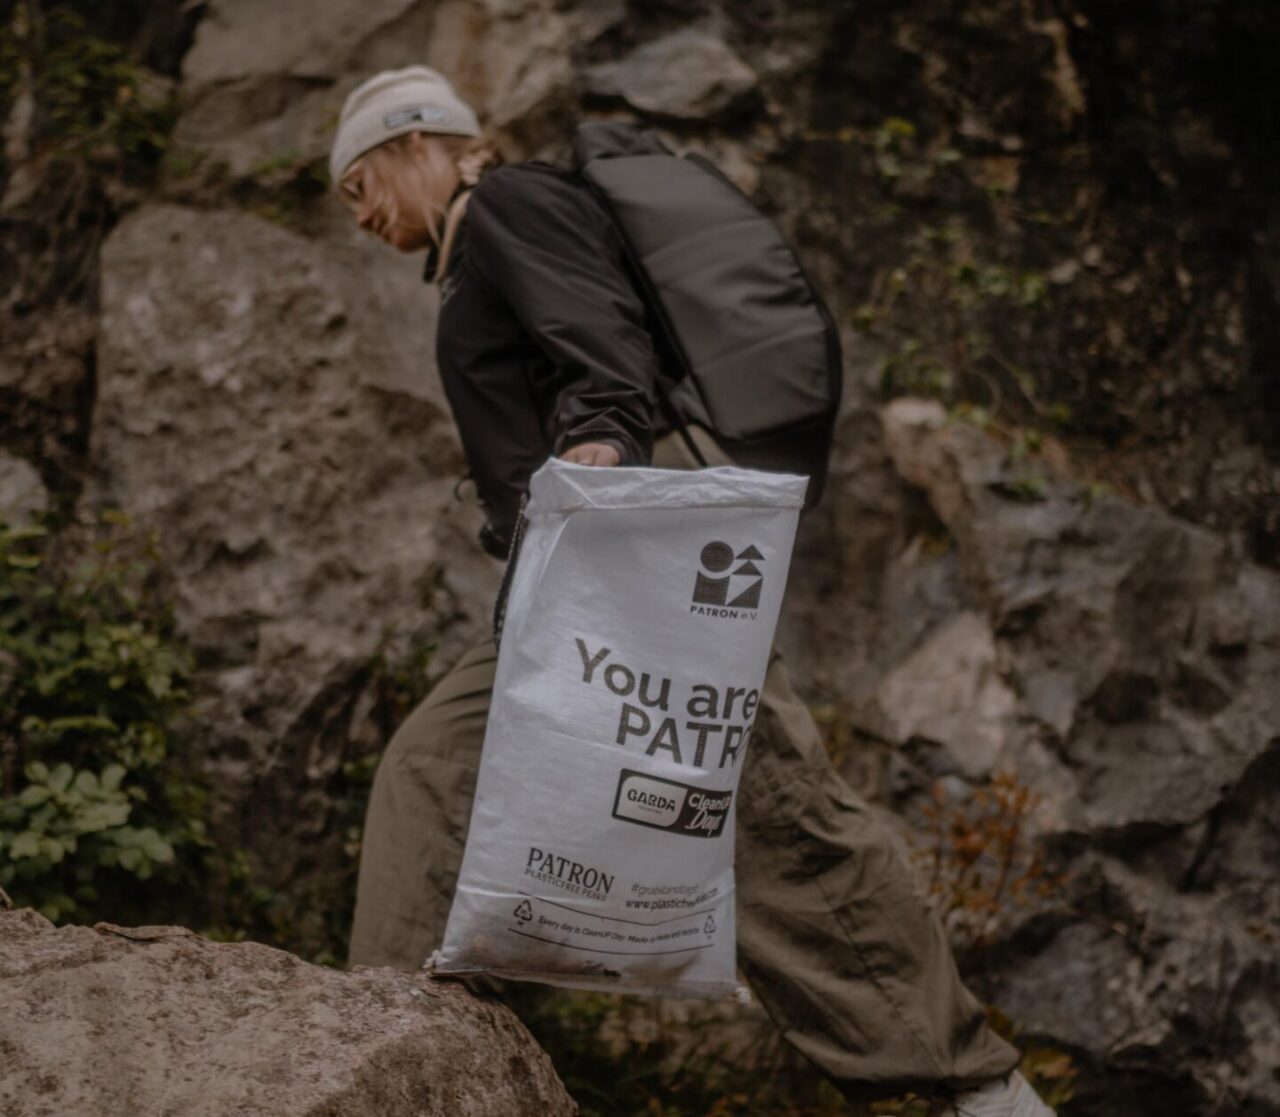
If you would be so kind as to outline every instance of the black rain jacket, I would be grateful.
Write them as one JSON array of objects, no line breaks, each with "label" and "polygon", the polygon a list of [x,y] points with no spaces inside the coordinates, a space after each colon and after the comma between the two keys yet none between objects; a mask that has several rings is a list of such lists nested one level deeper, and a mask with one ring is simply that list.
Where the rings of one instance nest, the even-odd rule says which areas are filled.
[{"label": "black rain jacket", "polygon": [[[643,302],[630,279],[623,244],[611,218],[577,175],[543,162],[527,162],[496,167],[483,176],[474,189],[456,236],[442,291],[436,343],[437,366],[489,524],[481,539],[490,553],[504,555],[531,474],[548,458],[584,442],[607,442],[618,448],[623,466],[649,463],[655,434],[655,380],[661,374]],[[435,272],[435,250],[427,260],[427,278]]]}]

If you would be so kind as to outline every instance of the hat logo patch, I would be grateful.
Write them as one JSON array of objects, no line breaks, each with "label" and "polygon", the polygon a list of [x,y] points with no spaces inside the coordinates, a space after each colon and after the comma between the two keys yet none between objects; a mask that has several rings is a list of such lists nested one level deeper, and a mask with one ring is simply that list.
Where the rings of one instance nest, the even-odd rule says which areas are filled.
[{"label": "hat logo patch", "polygon": [[402,109],[384,115],[384,125],[389,130],[399,128],[412,123],[437,125],[449,123],[450,117],[448,110],[437,106],[427,105]]}]

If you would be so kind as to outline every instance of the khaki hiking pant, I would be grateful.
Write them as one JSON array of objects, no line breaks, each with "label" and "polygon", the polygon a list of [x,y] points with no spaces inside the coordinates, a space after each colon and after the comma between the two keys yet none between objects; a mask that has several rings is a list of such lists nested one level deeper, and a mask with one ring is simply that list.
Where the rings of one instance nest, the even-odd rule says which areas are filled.
[{"label": "khaki hiking pant", "polygon": [[[773,651],[738,792],[736,860],[738,955],[741,972],[787,1039],[851,1097],[875,1097],[910,1091],[932,1097],[1002,1076],[1017,1064],[1018,1053],[986,1027],[984,1010],[961,983],[942,929],[923,902],[884,828],[834,770],[807,708],[794,693],[779,652]],[[441,940],[463,853],[496,664],[495,645],[487,640],[462,658],[395,734],[376,772],[365,825],[351,951],[351,962],[417,970]],[[655,450],[654,465],[686,468],[694,462],[682,442],[669,436]],[[725,460],[712,444],[703,449],[708,461]]]}]

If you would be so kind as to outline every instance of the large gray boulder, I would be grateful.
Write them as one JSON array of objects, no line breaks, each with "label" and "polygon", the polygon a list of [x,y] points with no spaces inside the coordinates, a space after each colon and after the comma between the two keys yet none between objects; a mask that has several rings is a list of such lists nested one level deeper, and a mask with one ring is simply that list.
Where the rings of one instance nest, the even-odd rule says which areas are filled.
[{"label": "large gray boulder", "polygon": [[172,583],[179,637],[197,654],[201,747],[216,787],[221,837],[270,853],[272,880],[295,880],[300,860],[315,864],[317,836],[332,833],[327,785],[356,745],[380,745],[386,727],[369,725],[371,670],[385,647],[393,658],[412,640],[441,641],[445,661],[483,631],[500,567],[477,551],[478,508],[454,498],[464,464],[431,357],[434,291],[421,283],[417,263],[356,239],[317,243],[246,213],[151,205],[117,227],[103,251],[98,385],[92,432],[94,482],[88,502],[122,508],[140,529],[158,531],[161,563]]},{"label": "large gray boulder", "polygon": [[215,944],[179,927],[55,927],[31,910],[5,911],[0,903],[0,1109],[9,1117],[117,1117],[125,1113],[142,1117],[438,1117],[570,1117],[577,1112],[544,1053],[510,1011],[454,985],[378,968],[345,973],[308,964],[284,952],[253,943]]},{"label": "large gray boulder", "polygon": [[756,74],[717,34],[698,28],[685,28],[644,44],[622,58],[597,65],[585,73],[586,90],[594,95],[619,97],[643,112],[676,118],[697,119],[715,117],[738,102],[757,85]]}]

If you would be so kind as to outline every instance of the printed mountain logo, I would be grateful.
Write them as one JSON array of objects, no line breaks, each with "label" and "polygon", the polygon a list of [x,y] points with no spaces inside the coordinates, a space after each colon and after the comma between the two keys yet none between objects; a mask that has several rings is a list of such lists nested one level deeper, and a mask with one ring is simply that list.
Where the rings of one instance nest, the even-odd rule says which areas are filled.
[{"label": "printed mountain logo", "polygon": [[736,554],[728,542],[712,541],[703,546],[700,556],[701,569],[697,572],[692,599],[691,612],[700,615],[753,619],[759,607],[764,575],[760,567],[765,558],[756,546],[750,545]]}]

